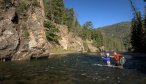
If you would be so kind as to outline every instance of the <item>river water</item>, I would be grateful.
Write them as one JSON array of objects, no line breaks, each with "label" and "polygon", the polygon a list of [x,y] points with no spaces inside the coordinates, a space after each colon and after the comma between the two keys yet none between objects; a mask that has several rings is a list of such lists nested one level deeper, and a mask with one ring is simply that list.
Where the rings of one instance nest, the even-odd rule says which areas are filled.
[{"label": "river water", "polygon": [[[146,84],[146,61],[144,60],[132,58],[131,57],[130,55],[124,55],[126,58],[126,62],[123,69],[114,67],[100,66],[97,65],[100,64],[104,65],[105,63],[100,57],[95,54],[67,54],[65,55],[55,55],[58,57],[53,57],[49,59],[42,59],[29,61],[9,62],[0,63],[0,84]],[[113,63],[114,63],[113,59],[112,62]]]}]

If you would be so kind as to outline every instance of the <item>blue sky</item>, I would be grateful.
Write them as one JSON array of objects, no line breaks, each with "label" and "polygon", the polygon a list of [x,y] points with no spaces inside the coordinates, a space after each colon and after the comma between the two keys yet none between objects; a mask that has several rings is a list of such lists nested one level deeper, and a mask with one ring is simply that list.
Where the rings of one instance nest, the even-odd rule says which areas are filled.
[{"label": "blue sky", "polygon": [[[93,24],[95,28],[104,26],[109,25],[116,23],[125,21],[129,21],[131,20],[133,16],[131,8],[128,0],[64,0],[65,2],[65,7],[70,8],[74,8],[76,15],[77,18],[81,25],[88,21],[92,21]],[[143,12],[144,10],[145,5],[146,7],[146,2],[143,2],[143,0],[132,0],[137,9]]]}]

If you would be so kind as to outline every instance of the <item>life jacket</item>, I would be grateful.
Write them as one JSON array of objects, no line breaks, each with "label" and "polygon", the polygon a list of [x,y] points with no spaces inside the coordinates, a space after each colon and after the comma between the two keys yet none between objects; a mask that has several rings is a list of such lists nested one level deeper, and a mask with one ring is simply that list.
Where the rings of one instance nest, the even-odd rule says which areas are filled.
[{"label": "life jacket", "polygon": [[122,57],[121,54],[115,54],[113,57],[115,60],[120,61],[121,57]]}]

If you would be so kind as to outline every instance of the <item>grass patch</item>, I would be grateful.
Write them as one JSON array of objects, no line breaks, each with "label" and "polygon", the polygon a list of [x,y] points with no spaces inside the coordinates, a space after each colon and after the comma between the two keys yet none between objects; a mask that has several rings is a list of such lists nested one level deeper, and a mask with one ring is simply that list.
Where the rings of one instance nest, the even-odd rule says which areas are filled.
[{"label": "grass patch", "polygon": [[61,53],[68,52],[61,47],[56,45],[51,48],[51,53]]}]

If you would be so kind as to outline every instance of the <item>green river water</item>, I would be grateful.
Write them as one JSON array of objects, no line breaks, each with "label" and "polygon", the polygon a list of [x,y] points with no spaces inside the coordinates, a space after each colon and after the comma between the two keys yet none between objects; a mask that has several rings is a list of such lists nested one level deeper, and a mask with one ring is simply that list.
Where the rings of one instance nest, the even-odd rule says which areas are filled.
[{"label": "green river water", "polygon": [[[85,54],[77,53],[79,54],[74,54],[58,55],[55,57],[47,59],[43,59],[27,61],[9,62],[1,62],[0,65],[0,84],[146,84],[146,66],[145,60],[141,60],[132,58],[130,55],[124,55],[126,59],[126,62],[123,69],[111,67],[102,66],[98,66],[97,64],[101,64],[104,65],[105,63],[100,57],[94,54]],[[113,63],[114,63],[113,59],[112,62]]]}]

